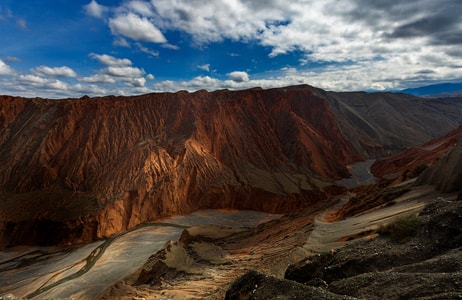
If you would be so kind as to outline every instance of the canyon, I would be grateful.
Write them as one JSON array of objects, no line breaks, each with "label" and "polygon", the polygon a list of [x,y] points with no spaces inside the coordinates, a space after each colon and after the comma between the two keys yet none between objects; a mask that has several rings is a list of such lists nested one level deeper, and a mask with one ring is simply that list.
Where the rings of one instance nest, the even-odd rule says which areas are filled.
[{"label": "canyon", "polygon": [[426,100],[403,94],[333,93],[307,86],[297,86],[278,89],[234,91],[161,93],[130,97],[109,97],[55,100],[31,99],[3,96],[0,100],[0,154],[1,232],[0,246],[5,247],[20,244],[48,245],[105,238],[144,222],[162,217],[189,213],[198,209],[213,208],[253,209],[274,213],[287,213],[323,200],[339,191],[333,184],[333,180],[348,177],[347,164],[396,152],[440,136],[457,127],[461,121],[460,104],[441,100]]},{"label": "canyon", "polygon": [[[453,201],[461,190],[459,167],[462,162],[459,140],[462,135],[462,100],[458,98],[422,98],[400,93],[331,92],[305,85],[265,90],[258,88],[240,91],[225,90],[150,94],[126,97],[107,97],[54,100],[0,96],[0,248],[9,251],[18,247],[78,247],[86,255],[93,244],[113,239],[144,224],[208,209],[249,210],[282,215],[276,220],[231,230],[228,223],[213,227],[210,220],[168,235],[175,241],[152,250],[151,258],[146,252],[124,279],[118,277],[100,298],[116,299],[133,296],[194,298],[222,298],[231,282],[247,270],[257,268],[267,274],[283,277],[287,266],[313,254],[344,246],[347,242],[373,233],[378,224],[400,214],[420,211],[440,195]],[[322,236],[335,237],[334,231],[342,226],[349,230],[339,232],[336,240],[325,241]],[[376,220],[353,219],[362,215]],[[347,185],[339,184],[353,175]],[[353,220],[362,226],[352,228]],[[181,267],[174,261],[185,261]]]}]

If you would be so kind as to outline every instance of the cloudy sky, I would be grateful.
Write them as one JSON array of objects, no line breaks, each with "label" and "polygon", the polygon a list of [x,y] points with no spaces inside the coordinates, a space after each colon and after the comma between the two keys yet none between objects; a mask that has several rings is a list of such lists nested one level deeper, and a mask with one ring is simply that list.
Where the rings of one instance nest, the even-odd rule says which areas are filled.
[{"label": "cloudy sky", "polygon": [[258,86],[266,88],[306,83],[329,90],[341,91],[362,90],[394,90],[441,82],[462,82],[462,0],[452,0],[250,0],[30,0],[26,1],[2,0],[0,4],[0,94],[55,98],[106,95],[110,94],[125,95],[164,91],[190,90],[242,89]]}]

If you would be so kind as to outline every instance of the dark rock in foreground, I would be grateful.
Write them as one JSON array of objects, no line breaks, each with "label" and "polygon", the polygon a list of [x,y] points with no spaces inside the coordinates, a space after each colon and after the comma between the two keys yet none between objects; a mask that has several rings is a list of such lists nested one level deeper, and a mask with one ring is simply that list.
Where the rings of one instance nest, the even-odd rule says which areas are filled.
[{"label": "dark rock in foreground", "polygon": [[249,299],[333,299],[355,299],[355,298],[344,296],[339,296],[319,287],[314,287],[301,284],[293,281],[277,279],[277,278],[259,273],[255,271],[250,271],[233,283],[233,284],[226,294],[225,299],[230,300]]},{"label": "dark rock in foreground", "polygon": [[[462,201],[451,202],[439,197],[420,213],[421,224],[414,235],[405,242],[398,243],[382,236],[370,241],[364,241],[349,245],[337,251],[313,256],[288,267],[284,280],[268,277],[251,272],[237,280],[228,291],[229,299],[264,299],[268,297],[275,298],[279,295],[290,295],[296,299],[340,299],[331,297],[344,297],[339,295],[348,295],[352,297],[372,299],[462,299],[462,227]],[[290,285],[294,287],[294,294],[287,294]],[[323,294],[313,294],[320,291],[320,287],[324,287]],[[296,282],[302,285],[302,289]],[[258,289],[252,287],[258,285]]]}]

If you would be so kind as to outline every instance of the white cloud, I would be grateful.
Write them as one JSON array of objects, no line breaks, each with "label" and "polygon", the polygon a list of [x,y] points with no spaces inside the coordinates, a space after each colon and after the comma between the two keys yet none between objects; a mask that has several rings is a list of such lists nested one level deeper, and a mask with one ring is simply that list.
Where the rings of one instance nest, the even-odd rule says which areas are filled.
[{"label": "white cloud", "polygon": [[119,15],[109,20],[109,26],[113,34],[117,35],[121,35],[132,39],[137,41],[141,41],[159,43],[165,43],[168,41],[166,39],[159,29],[153,25],[153,24],[149,19],[145,17],[141,17],[132,13],[127,14]]},{"label": "white cloud", "polygon": [[51,67],[41,65],[33,69],[34,74],[38,75],[54,77],[75,77],[77,76],[76,72],[72,69],[68,67],[64,66],[60,67]]},{"label": "white cloud", "polygon": [[129,59],[125,58],[120,59],[106,54],[99,54],[91,53],[89,56],[99,61],[100,63],[108,66],[119,67],[131,66],[133,64],[132,63]]},{"label": "white cloud", "polygon": [[228,75],[231,80],[237,82],[245,82],[249,81],[249,76],[246,72],[240,71],[235,71],[228,74]]},{"label": "white cloud", "polygon": [[67,90],[68,89],[68,85],[64,82],[59,80],[49,82],[46,86],[46,88],[54,90],[63,91]]},{"label": "white cloud", "polygon": [[[191,34],[198,43],[220,41],[224,38],[230,38],[236,40],[252,38],[256,36],[257,31],[265,29],[265,24],[261,19],[257,11],[253,11],[246,5],[240,1],[236,0],[224,0],[208,1],[204,0],[186,1],[152,0],[151,2],[162,21],[158,21],[160,25],[166,28],[175,28]],[[257,12],[254,18],[251,14]]]},{"label": "white cloud", "polygon": [[[323,62],[324,67],[317,67],[311,71],[298,70],[291,74],[285,74],[283,78],[270,78],[265,82],[296,84],[301,81],[339,90],[382,88],[401,88],[404,83],[433,80],[448,80],[461,78],[462,53],[459,49],[462,42],[462,18],[458,12],[462,7],[462,2],[455,0],[445,0],[441,3],[428,0],[419,0],[403,3],[392,1],[347,0],[343,1],[331,0],[317,1],[295,0],[288,2],[284,0],[255,1],[241,0],[217,0],[213,1],[201,0],[150,0],[157,14],[156,25],[163,30],[177,30],[190,34],[196,44],[203,45],[218,42],[228,39],[243,42],[252,41],[270,49],[269,56],[273,58],[298,50],[302,55],[299,66],[312,67],[313,63]],[[229,79],[255,84],[259,83],[237,76]],[[179,84],[180,88],[193,83],[198,78]],[[424,69],[431,69],[436,73],[420,72]],[[229,84],[225,81],[220,81],[219,86]]]},{"label": "white cloud", "polygon": [[[117,84],[121,82],[130,87],[144,87],[146,80],[143,76],[147,73],[141,68],[133,67],[131,61],[126,58],[118,58],[105,54],[99,54],[91,53],[89,56],[97,60],[106,67],[99,70],[97,74],[90,76],[80,78],[80,81],[88,83]],[[147,79],[154,78],[152,74],[147,75]]]},{"label": "white cloud", "polygon": [[154,15],[153,10],[153,6],[148,2],[147,2],[135,0],[126,3],[127,9],[143,16],[145,16],[149,17]]},{"label": "white cloud", "polygon": [[145,71],[141,69],[134,67],[122,67],[110,66],[105,69],[101,70],[106,74],[112,76],[125,78],[129,78],[140,77],[144,75]]},{"label": "white cloud", "polygon": [[0,59],[0,75],[11,75],[15,73],[13,69],[9,66],[6,64]]},{"label": "white cloud", "polygon": [[112,76],[105,74],[96,74],[94,75],[80,78],[79,80],[83,82],[90,83],[115,83],[116,81]]},{"label": "white cloud", "polygon": [[133,78],[130,82],[129,80],[128,85],[135,87],[144,87],[146,82],[146,79],[142,77],[138,78]]},{"label": "white cloud", "polygon": [[19,75],[18,80],[21,82],[31,84],[44,84],[49,82],[48,80],[42,77],[28,74],[26,75]]},{"label": "white cloud", "polygon": [[148,74],[147,76],[146,74],[146,79],[149,80],[154,80],[155,78],[152,74]]},{"label": "white cloud", "polygon": [[99,4],[94,0],[92,0],[89,4],[85,5],[84,6],[84,10],[87,15],[98,18],[102,18],[104,14],[108,9],[108,8],[104,6]]},{"label": "white cloud", "polygon": [[198,68],[205,71],[210,72],[210,64],[204,64],[202,65],[198,65],[197,68]]}]

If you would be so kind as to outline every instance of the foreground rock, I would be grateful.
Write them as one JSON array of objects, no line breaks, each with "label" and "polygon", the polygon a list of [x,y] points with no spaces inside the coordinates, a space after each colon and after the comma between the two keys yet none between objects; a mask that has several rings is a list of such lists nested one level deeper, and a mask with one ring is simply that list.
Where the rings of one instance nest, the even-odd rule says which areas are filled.
[{"label": "foreground rock", "polygon": [[313,287],[298,283],[290,280],[278,279],[272,276],[265,275],[254,271],[250,271],[237,280],[236,280],[226,294],[225,300],[258,299],[327,299],[332,300],[343,299],[347,300],[356,298],[344,296],[340,296],[330,292],[320,287]]},{"label": "foreground rock", "polygon": [[[352,297],[371,299],[459,299],[462,295],[462,229],[460,225],[462,221],[462,201],[449,202],[441,197],[425,208],[420,214],[421,224],[408,240],[399,242],[394,241],[387,237],[381,236],[373,240],[357,242],[336,251],[309,257],[289,267],[286,272],[284,280],[271,279],[272,284],[264,284],[266,291],[258,291],[262,295],[278,294],[278,286],[288,286],[287,279],[312,287],[311,289],[298,289],[294,296],[299,297],[312,297],[314,287],[325,289],[325,293],[329,292],[338,295],[348,295]],[[245,286],[242,278],[237,280],[230,289],[230,295],[252,295],[251,286],[257,286],[263,282],[263,277],[251,273],[246,275]]]}]

